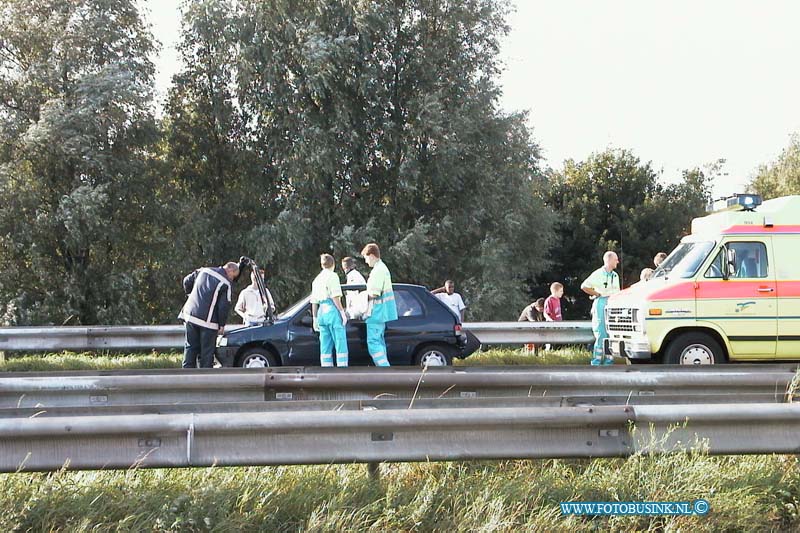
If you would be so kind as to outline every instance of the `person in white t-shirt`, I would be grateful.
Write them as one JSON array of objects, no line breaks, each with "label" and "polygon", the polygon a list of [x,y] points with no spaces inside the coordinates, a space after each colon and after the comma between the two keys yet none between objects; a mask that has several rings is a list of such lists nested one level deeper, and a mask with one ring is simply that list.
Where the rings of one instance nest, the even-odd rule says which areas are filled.
[{"label": "person in white t-shirt", "polygon": [[[351,319],[358,319],[362,318],[367,306],[368,299],[366,290],[360,291],[356,290],[345,291],[346,309],[346,314]],[[366,286],[367,282],[363,275],[357,269],[357,263],[354,258],[349,256],[343,258],[341,263],[342,269],[346,276],[346,285],[362,285]]]},{"label": "person in white t-shirt", "polygon": [[[266,315],[264,303],[258,289],[255,272],[251,272],[251,284],[240,292],[235,309],[236,313],[241,316],[245,325],[250,326],[263,324],[266,319]],[[275,303],[269,290],[267,287],[266,292],[270,308],[274,314],[275,308]],[[262,280],[265,273],[264,269],[260,269]]]},{"label": "person in white t-shirt", "polygon": [[466,307],[460,294],[456,293],[454,283],[452,280],[447,280],[443,286],[432,291],[432,294],[434,294],[442,301],[464,322],[464,312]]}]

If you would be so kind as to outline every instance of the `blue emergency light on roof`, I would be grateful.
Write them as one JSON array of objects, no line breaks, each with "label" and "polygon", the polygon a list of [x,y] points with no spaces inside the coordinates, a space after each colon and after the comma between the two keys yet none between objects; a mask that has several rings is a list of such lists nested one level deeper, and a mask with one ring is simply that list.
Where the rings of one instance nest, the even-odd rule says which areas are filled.
[{"label": "blue emergency light on roof", "polygon": [[742,209],[748,211],[753,211],[758,206],[762,204],[762,199],[760,195],[752,194],[735,194],[727,199],[727,207],[730,208],[738,205]]}]

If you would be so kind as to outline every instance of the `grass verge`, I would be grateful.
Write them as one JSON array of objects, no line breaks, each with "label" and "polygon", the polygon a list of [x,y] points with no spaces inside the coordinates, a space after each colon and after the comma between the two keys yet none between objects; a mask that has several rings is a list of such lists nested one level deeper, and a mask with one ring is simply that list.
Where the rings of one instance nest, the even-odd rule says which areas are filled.
[{"label": "grass verge", "polygon": [[[627,459],[567,460],[392,464],[382,465],[382,478],[378,482],[368,479],[364,465],[297,467],[171,469],[0,475],[0,529],[7,531],[486,531],[772,531],[797,530],[799,481],[797,457],[763,456],[713,458],[699,453],[664,456],[635,456]],[[709,515],[669,517],[586,517],[562,516],[558,503],[564,501],[689,501],[700,498],[710,501]]]},{"label": "grass verge", "polygon": [[[81,353],[68,352],[18,355],[0,362],[0,372],[91,370],[180,368],[183,353],[175,352],[154,352],[147,353],[115,354],[89,352]],[[529,365],[534,364],[552,365],[561,364],[588,364],[591,356],[586,350],[565,348],[546,352],[542,352],[538,355],[528,354],[521,350],[507,349],[497,349],[476,353],[464,360],[456,360],[454,365],[461,366]]]}]

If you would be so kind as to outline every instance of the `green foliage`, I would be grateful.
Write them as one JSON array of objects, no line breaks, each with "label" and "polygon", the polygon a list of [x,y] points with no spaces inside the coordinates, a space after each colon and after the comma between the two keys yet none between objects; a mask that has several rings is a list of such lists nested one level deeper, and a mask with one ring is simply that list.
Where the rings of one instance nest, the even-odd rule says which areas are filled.
[{"label": "green foliage", "polygon": [[760,167],[755,177],[749,185],[752,190],[767,199],[783,196],[800,194],[800,134],[794,134],[791,139],[789,146],[782,151],[776,161]]},{"label": "green foliage", "polygon": [[602,265],[602,255],[607,250],[615,250],[621,258],[619,270],[624,287],[638,281],[641,269],[652,266],[652,259],[658,251],[669,252],[689,230],[691,218],[702,215],[710,195],[710,178],[700,169],[684,171],[681,183],[663,186],[649,163],[643,163],[629,151],[608,149],[581,162],[567,160],[562,171],[552,173],[549,182],[542,192],[547,204],[559,214],[558,243],[552,254],[553,264],[552,269],[539,279],[547,285],[552,281],[561,281],[566,287],[565,293],[571,302],[569,317],[585,317],[588,313],[588,300],[579,289],[581,282],[594,270]]},{"label": "green foliage", "polygon": [[[355,255],[366,241],[380,241],[397,280],[439,285],[445,277],[457,278],[475,317],[502,314],[525,303],[521,281],[543,269],[552,216],[531,197],[531,185],[538,177],[538,152],[525,125],[526,116],[497,113],[498,41],[506,33],[507,2],[479,1],[464,3],[257,2],[209,1],[186,3],[181,51],[186,67],[174,80],[159,141],[155,142],[151,92],[153,40],[132,2],[105,0],[74,2],[13,0],[3,9],[2,95],[0,165],[0,263],[7,274],[0,284],[5,324],[168,322],[181,299],[177,279],[196,265],[218,263],[245,253],[265,262],[284,305],[305,292],[320,250]],[[498,269],[498,257],[516,256]]]},{"label": "green foliage", "polygon": [[0,300],[7,306],[1,312],[6,322],[19,324],[75,322],[85,324],[143,322],[150,318],[136,288],[147,268],[147,246],[155,208],[146,167],[146,150],[155,139],[156,132],[151,110],[153,66],[147,57],[155,51],[152,37],[131,0],[59,1],[9,0],[4,6],[0,20],[0,140],[0,265],[5,278],[0,287]]},{"label": "green foliage", "polygon": [[[336,256],[356,255],[367,241],[378,241],[395,280],[439,286],[445,278],[455,278],[470,301],[472,318],[510,318],[514,308],[525,303],[522,280],[542,270],[553,217],[532,196],[532,183],[538,180],[538,150],[527,131],[524,115],[503,115],[497,111],[499,93],[494,80],[499,68],[497,53],[500,39],[506,32],[506,2],[478,0],[465,3],[400,2],[241,2],[244,17],[239,74],[242,110],[255,121],[255,145],[269,148],[270,174],[278,179],[280,212],[252,231],[250,240],[272,268],[286,295],[299,296],[316,270],[316,254],[331,250]],[[514,257],[513,261],[496,262],[497,256]]]}]

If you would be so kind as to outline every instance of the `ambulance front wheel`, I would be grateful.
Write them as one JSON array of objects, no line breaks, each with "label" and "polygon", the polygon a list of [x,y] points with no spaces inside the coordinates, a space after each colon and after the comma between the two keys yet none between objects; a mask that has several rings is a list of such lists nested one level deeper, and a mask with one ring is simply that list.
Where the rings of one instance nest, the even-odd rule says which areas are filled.
[{"label": "ambulance front wheel", "polygon": [[697,365],[718,364],[725,362],[723,350],[717,341],[711,336],[705,333],[699,332],[690,332],[681,334],[671,341],[664,354],[664,364]]}]

